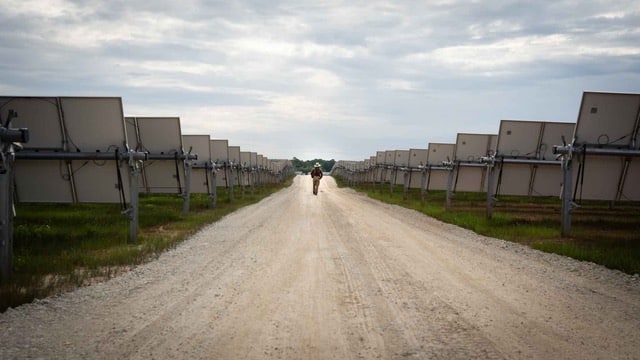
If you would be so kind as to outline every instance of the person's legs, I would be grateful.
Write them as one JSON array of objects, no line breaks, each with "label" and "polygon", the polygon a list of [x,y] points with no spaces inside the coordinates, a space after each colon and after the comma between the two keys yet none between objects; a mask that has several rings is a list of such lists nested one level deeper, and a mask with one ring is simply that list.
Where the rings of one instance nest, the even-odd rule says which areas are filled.
[{"label": "person's legs", "polygon": [[320,181],[318,177],[314,177],[313,180],[313,192],[316,196],[318,192],[319,183]]}]

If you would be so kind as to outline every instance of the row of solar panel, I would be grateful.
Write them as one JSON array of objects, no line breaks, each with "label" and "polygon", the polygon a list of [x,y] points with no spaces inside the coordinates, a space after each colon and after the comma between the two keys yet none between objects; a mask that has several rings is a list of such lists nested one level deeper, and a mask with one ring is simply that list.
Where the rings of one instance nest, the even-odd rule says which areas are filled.
[{"label": "row of solar panel", "polygon": [[[184,167],[180,157],[189,152],[197,155],[191,175],[191,193],[207,193],[207,176],[205,164],[211,162],[226,165],[240,165],[246,168],[258,168],[278,172],[287,164],[283,161],[275,161],[254,152],[240,151],[240,146],[229,146],[228,140],[210,139],[210,135],[182,135],[179,117],[124,117],[121,97],[0,97],[0,116],[5,120],[11,110],[18,114],[11,124],[13,128],[28,128],[30,136],[29,141],[23,144],[14,166],[17,201],[25,202],[120,202],[122,193],[129,193],[129,179],[119,173],[124,162],[99,160],[51,160],[25,159],[28,154],[57,153],[125,153],[130,150],[167,155],[169,159],[144,161],[139,187],[142,192],[167,193],[180,193],[184,180]],[[226,179],[234,172],[221,172],[222,182],[239,181],[238,185],[248,184],[248,178],[239,178],[237,170],[233,179]]]},{"label": "row of solar panel", "polygon": [[[533,121],[501,120],[498,134],[477,134],[459,133],[455,144],[429,143],[427,149],[378,151],[376,155],[362,161],[339,161],[336,165],[355,171],[368,171],[372,180],[403,184],[403,177],[385,169],[385,167],[408,168],[418,168],[422,166],[441,167],[444,162],[451,162],[455,173],[453,191],[486,192],[486,166],[478,166],[483,158],[492,157],[495,161],[498,179],[494,184],[493,193],[508,195],[537,196],[559,196],[562,188],[563,176],[560,162],[553,153],[553,146],[571,144],[575,148],[610,148],[619,150],[619,154],[614,156],[577,154],[578,170],[573,172],[573,188],[577,197],[584,199],[622,201],[627,200],[640,201],[640,159],[635,155],[640,149],[638,134],[640,126],[640,94],[584,92],[576,123]],[[443,190],[447,188],[448,172],[439,170],[429,172],[428,189]],[[421,174],[414,171],[411,175],[410,188],[422,187]]]}]

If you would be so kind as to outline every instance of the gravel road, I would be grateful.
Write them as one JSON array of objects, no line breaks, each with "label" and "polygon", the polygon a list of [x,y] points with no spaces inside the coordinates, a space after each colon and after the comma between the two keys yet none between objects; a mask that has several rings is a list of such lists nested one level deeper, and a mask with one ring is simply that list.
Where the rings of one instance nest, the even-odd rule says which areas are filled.
[{"label": "gravel road", "polygon": [[337,188],[332,177],[323,178],[318,196],[313,195],[310,177],[297,176],[292,186],[254,205],[246,207],[205,228],[183,244],[154,261],[111,280],[0,313],[0,358],[121,359],[498,359],[640,359],[640,279],[591,264],[532,250],[526,247],[485,237],[439,222],[411,210],[379,203],[351,190]]}]

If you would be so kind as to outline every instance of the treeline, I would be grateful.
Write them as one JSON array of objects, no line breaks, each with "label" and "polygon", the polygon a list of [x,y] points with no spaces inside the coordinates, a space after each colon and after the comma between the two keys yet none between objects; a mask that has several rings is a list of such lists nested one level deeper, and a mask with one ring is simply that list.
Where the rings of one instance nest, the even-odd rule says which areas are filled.
[{"label": "treeline", "polygon": [[328,173],[333,167],[336,161],[334,159],[328,160],[319,159],[307,160],[301,160],[294,157],[291,161],[294,167],[295,171],[297,171],[305,173],[309,173],[313,168],[316,162],[320,164],[323,171]]}]

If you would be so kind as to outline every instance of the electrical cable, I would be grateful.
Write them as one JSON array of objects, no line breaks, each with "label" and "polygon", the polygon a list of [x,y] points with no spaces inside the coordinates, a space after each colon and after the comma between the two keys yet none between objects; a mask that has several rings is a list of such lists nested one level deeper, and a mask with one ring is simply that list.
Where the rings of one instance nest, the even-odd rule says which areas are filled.
[{"label": "electrical cable", "polygon": [[[118,184],[120,205],[121,206],[121,210],[126,210],[126,200],[122,178],[120,167],[119,154],[119,150],[120,149],[116,148],[115,155],[116,167]],[[130,184],[130,186],[137,186],[137,184]]]},{"label": "electrical cable", "polygon": [[458,159],[456,162],[456,167],[455,165],[456,171],[456,176],[453,188],[454,193],[455,192],[457,188],[458,181],[460,170],[460,162]]},{"label": "electrical cable", "polygon": [[501,186],[503,173],[504,165],[504,158],[503,155],[500,159],[500,170],[498,176],[497,182],[496,191],[495,195],[496,197],[500,195]]},{"label": "electrical cable", "polygon": [[[209,178],[209,168],[208,163],[205,167],[205,183],[207,190],[208,195],[212,197],[212,193]],[[214,170],[211,171],[215,171],[215,168]]]},{"label": "electrical cable", "polygon": [[178,185],[179,193],[182,194],[182,189],[180,175],[178,163],[179,157],[178,151],[176,150],[174,154],[175,169],[176,173],[176,177]]}]

